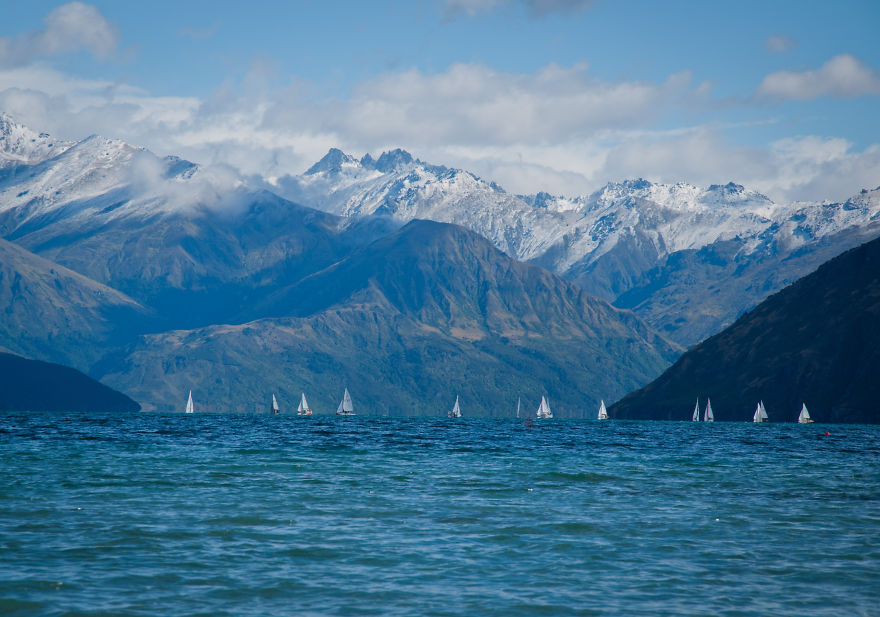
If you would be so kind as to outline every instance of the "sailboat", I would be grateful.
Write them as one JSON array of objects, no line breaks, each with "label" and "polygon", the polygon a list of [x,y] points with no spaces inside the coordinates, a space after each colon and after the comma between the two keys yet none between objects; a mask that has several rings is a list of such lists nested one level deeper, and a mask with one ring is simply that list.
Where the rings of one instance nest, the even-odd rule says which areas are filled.
[{"label": "sailboat", "polygon": [[692,420],[692,421],[697,422],[700,420],[700,416],[699,401],[697,397],[697,399],[693,413]]},{"label": "sailboat", "polygon": [[540,419],[543,418],[552,418],[553,416],[545,397],[543,395],[542,398],[541,403],[536,413],[536,418]]},{"label": "sailboat", "polygon": [[456,396],[455,404],[452,410],[448,412],[448,417],[453,418],[458,418],[462,417],[459,405],[459,398],[460,397]]},{"label": "sailboat", "polygon": [[756,410],[753,417],[753,422],[758,423],[764,422],[768,421],[768,416],[765,409],[762,401],[760,401],[757,406]]},{"label": "sailboat", "polygon": [[304,393],[302,393],[301,400],[297,409],[297,415],[312,415],[312,410],[308,404]]},{"label": "sailboat", "polygon": [[802,408],[798,417],[798,423],[806,424],[807,423],[813,423],[814,421],[812,420],[808,410],[805,404],[802,404]]},{"label": "sailboat", "polygon": [[520,416],[521,397],[518,397],[518,402],[516,412],[516,418],[519,418]]},{"label": "sailboat", "polygon": [[194,406],[192,396],[192,392],[190,389],[189,393],[188,400],[186,404],[185,413],[189,414],[194,413]]},{"label": "sailboat", "polygon": [[343,415],[347,416],[351,415],[355,415],[353,408],[352,400],[346,386],[343,398],[338,407],[336,411],[336,415]]},{"label": "sailboat", "polygon": [[714,415],[711,406],[711,401],[707,397],[707,404],[703,418],[705,422],[714,422]]},{"label": "sailboat", "polygon": [[600,400],[600,407],[598,413],[598,420],[605,420],[609,418],[604,402],[604,400]]},{"label": "sailboat", "polygon": [[280,413],[280,408],[277,401],[275,394],[273,392],[272,397],[272,401],[270,411],[271,414],[275,414],[276,415]]}]

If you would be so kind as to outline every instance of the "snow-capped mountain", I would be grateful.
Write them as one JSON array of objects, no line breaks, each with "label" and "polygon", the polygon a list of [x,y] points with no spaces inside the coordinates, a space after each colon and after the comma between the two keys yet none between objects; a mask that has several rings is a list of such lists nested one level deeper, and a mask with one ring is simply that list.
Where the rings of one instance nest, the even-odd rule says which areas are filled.
[{"label": "snow-capped mountain", "polygon": [[346,216],[385,215],[404,221],[421,218],[457,223],[477,231],[520,260],[534,260],[553,252],[553,269],[563,275],[576,264],[595,261],[625,237],[645,233],[660,256],[732,239],[744,240],[746,252],[758,249],[771,233],[777,242],[791,249],[849,227],[864,225],[876,219],[880,208],[879,191],[864,192],[842,204],[808,203],[777,204],[761,194],[733,183],[702,188],[688,184],[656,184],[641,179],[609,184],[591,195],[568,198],[544,193],[522,196],[510,195],[495,183],[485,181],[467,171],[427,164],[400,150],[387,152],[375,160],[368,154],[359,160],[334,148],[301,176],[288,176],[274,182],[279,193],[316,208]]},{"label": "snow-capped mountain", "polygon": [[348,217],[377,215],[390,217],[403,223],[413,219],[425,219],[458,224],[480,233],[510,255],[520,259],[530,259],[543,253],[552,241],[565,231],[568,214],[538,210],[517,196],[508,194],[496,184],[485,181],[467,171],[432,165],[416,159],[402,149],[386,152],[375,159],[368,154],[359,160],[332,148],[323,158],[300,176],[286,176],[266,187],[290,199],[318,209]]},{"label": "snow-capped mountain", "polygon": [[[744,311],[837,254],[880,233],[880,190],[863,191],[843,203],[776,203],[765,196],[733,183],[702,188],[685,183],[659,184],[640,179],[609,184],[591,195],[566,197],[547,194],[515,195],[467,171],[426,163],[401,150],[357,158],[334,148],[304,173],[266,181],[260,178],[246,179],[172,157],[161,158],[125,142],[94,136],[72,145],[29,130],[3,116],[1,149],[6,166],[0,170],[0,236],[17,242],[107,283],[113,279],[93,270],[99,263],[64,262],[63,245],[76,234],[107,242],[111,225],[138,225],[146,219],[169,221],[187,212],[240,210],[273,198],[266,190],[304,205],[355,221],[401,225],[415,218],[458,224],[482,235],[511,256],[543,266],[622,308],[631,309],[679,344],[690,345],[723,328]],[[207,233],[188,224],[166,223],[161,241],[172,243],[177,234]],[[284,251],[265,255],[268,262],[280,264],[287,258]],[[184,268],[190,257],[174,248],[179,258],[173,270]],[[279,201],[270,208],[285,213],[291,205]]]},{"label": "snow-capped mountain", "polygon": [[[94,135],[72,145],[66,144],[62,151],[49,151],[45,158],[11,163],[0,174],[0,217],[14,211],[14,224],[19,227],[31,220],[49,216],[92,221],[105,220],[134,215],[143,217],[176,211],[183,202],[191,206],[213,202],[217,197],[218,190],[211,190],[212,179],[196,165],[176,157],[160,158],[148,151],[122,141]],[[9,233],[11,221],[6,221],[4,233]],[[51,143],[51,137],[46,136],[42,141]]]},{"label": "snow-capped mountain", "polygon": [[[724,259],[742,264],[797,255],[799,259],[822,247],[818,254],[827,259],[880,231],[880,190],[865,191],[842,203],[776,203],[765,196],[733,183],[703,188],[684,183],[659,184],[640,179],[609,184],[590,195],[569,198],[542,193],[528,196],[515,196],[467,171],[428,164],[401,150],[383,153],[377,160],[368,155],[358,159],[334,148],[304,174],[276,179],[270,189],[301,203],[348,217],[388,216],[403,222],[417,218],[460,224],[490,239],[496,246],[519,259],[534,262],[584,286],[590,292],[614,302],[637,287],[650,286],[649,273],[674,256],[726,247]],[[652,322],[682,343],[691,343],[716,330],[771,292],[801,276],[818,263],[801,259],[802,266],[794,267],[774,283],[758,282],[745,302],[730,303],[734,308],[708,308],[718,319],[682,337],[668,321]],[[638,312],[639,306],[626,304]]]},{"label": "snow-capped mountain", "polygon": [[74,143],[55,139],[47,133],[37,133],[30,129],[17,123],[9,116],[0,111],[0,169],[22,164],[34,164],[60,154],[70,147]]}]

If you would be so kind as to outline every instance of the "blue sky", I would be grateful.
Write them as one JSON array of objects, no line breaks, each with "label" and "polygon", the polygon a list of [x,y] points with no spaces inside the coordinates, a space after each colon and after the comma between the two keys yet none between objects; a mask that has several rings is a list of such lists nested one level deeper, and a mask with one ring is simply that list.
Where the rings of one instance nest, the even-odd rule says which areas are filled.
[{"label": "blue sky", "polygon": [[734,180],[780,199],[839,199],[880,183],[880,44],[874,31],[880,20],[879,2],[612,2],[608,0],[439,0],[428,2],[203,2],[31,2],[7,6],[0,27],[0,108],[35,128],[75,140],[92,133],[121,138],[163,154],[177,153],[202,163],[227,165],[270,178],[301,171],[333,145],[357,155],[400,146],[431,162],[466,167],[516,192],[585,193],[607,182],[640,176],[659,181],[704,184]]}]

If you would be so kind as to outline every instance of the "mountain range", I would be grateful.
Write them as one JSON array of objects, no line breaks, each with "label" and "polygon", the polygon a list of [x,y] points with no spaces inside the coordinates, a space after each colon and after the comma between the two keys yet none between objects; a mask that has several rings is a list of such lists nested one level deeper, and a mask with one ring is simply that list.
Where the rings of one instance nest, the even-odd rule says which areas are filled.
[{"label": "mountain range", "polygon": [[11,352],[71,365],[140,400],[146,410],[178,410],[190,388],[202,407],[222,411],[263,410],[272,391],[289,403],[307,389],[314,408],[331,412],[344,384],[349,386],[364,412],[420,415],[441,413],[457,392],[471,415],[510,414],[520,399],[528,410],[545,394],[561,416],[589,415],[599,399],[614,400],[654,379],[688,346],[716,332],[774,292],[835,255],[880,233],[880,190],[864,190],[845,202],[780,204],[731,182],[702,189],[685,184],[663,185],[640,180],[611,184],[587,197],[515,196],[469,172],[425,163],[400,150],[356,159],[335,148],[303,174],[274,179],[248,178],[98,136],[66,143],[0,116],[0,292],[6,319],[0,329],[0,347]]},{"label": "mountain range", "polygon": [[271,183],[255,178],[251,181],[297,202],[338,215],[357,218],[380,216],[403,222],[417,218],[454,223],[479,233],[509,255],[547,268],[618,307],[630,309],[671,340],[687,347],[717,332],[772,293],[815,269],[819,263],[880,234],[880,189],[863,190],[841,203],[810,202],[776,203],[761,194],[731,182],[702,188],[687,184],[658,184],[639,179],[609,184],[589,196],[561,197],[548,194],[513,195],[467,171],[428,164],[400,149],[358,159],[333,148],[305,173],[273,179]]},{"label": "mountain range", "polygon": [[[0,297],[11,298],[0,345],[13,352],[68,363],[142,401],[145,410],[178,410],[190,388],[203,409],[242,411],[261,410],[274,390],[282,401],[293,401],[307,389],[314,408],[331,412],[344,384],[350,387],[363,412],[436,415],[458,391],[472,415],[489,415],[504,407],[512,413],[518,397],[535,408],[542,394],[549,396],[560,416],[578,416],[601,397],[615,398],[655,376],[681,352],[630,312],[617,309],[540,267],[519,263],[480,236],[460,226],[414,220],[405,225],[389,216],[343,217],[302,206],[266,190],[175,157],[162,158],[120,141],[94,136],[69,145],[6,120],[0,148],[12,151],[0,173],[0,234],[10,258],[0,284]],[[51,328],[41,328],[37,316],[46,315]]]},{"label": "mountain range", "polygon": [[880,239],[875,239],[829,261],[812,273],[764,301],[725,330],[689,350],[657,380],[620,400],[608,410],[615,418],[689,420],[695,400],[701,396],[703,408],[710,397],[716,421],[750,421],[759,400],[764,402],[771,422],[795,421],[803,403],[807,405],[814,421],[880,423],[880,412],[876,402],[880,397],[880,381],[877,377],[880,351]]}]

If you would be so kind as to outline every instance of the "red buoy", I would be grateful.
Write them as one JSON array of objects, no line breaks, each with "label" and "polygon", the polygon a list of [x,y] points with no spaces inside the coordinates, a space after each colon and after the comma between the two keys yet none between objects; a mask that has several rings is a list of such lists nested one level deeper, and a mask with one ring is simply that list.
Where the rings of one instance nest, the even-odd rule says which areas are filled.
[{"label": "red buoy", "polygon": [[823,434],[826,436],[830,436],[830,432],[827,432],[827,431]]}]

